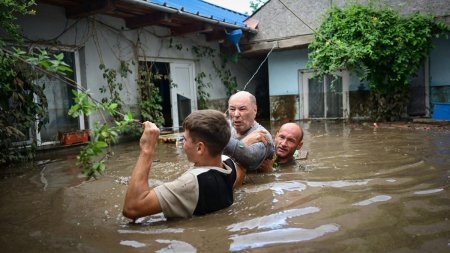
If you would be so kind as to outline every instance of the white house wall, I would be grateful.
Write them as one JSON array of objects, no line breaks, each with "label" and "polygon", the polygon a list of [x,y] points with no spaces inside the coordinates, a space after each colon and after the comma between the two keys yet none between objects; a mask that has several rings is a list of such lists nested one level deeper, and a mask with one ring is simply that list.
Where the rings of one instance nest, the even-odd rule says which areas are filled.
[{"label": "white house wall", "polygon": [[298,77],[297,73],[299,69],[306,69],[306,65],[308,58],[308,49],[296,49],[287,51],[273,52],[269,57],[269,63],[268,67],[269,71],[269,92],[270,96],[291,95],[298,95]]},{"label": "white house wall", "polygon": [[[116,79],[124,83],[121,98],[125,105],[134,112],[138,112],[137,103],[138,96],[137,77],[137,62],[142,59],[163,59],[167,62],[186,61],[191,61],[195,63],[196,75],[201,72],[206,73],[205,83],[211,82],[212,86],[209,90],[211,100],[226,100],[226,90],[213,67],[211,58],[205,57],[197,57],[191,50],[192,46],[203,46],[213,48],[218,55],[219,49],[219,42],[207,42],[204,36],[199,34],[192,34],[185,36],[172,38],[172,45],[169,49],[170,41],[169,30],[159,27],[148,27],[128,31],[123,20],[106,16],[99,16],[84,18],[77,20],[68,20],[65,16],[65,12],[63,8],[42,4],[38,4],[36,15],[21,18],[20,23],[27,39],[37,45],[50,45],[55,38],[61,47],[72,50],[78,50],[81,68],[77,70],[82,78],[77,82],[90,90],[94,98],[101,100],[102,95],[98,89],[106,84],[99,66],[103,62],[107,68],[118,69],[122,60],[128,62],[132,71],[126,80]],[[231,64],[230,68],[236,77],[241,88],[253,73],[259,62],[251,60],[240,60],[238,64]],[[89,126],[100,120],[98,115],[89,117]],[[255,84],[250,84],[248,90],[254,90]],[[176,49],[175,44],[181,44],[183,49]],[[220,60],[218,56],[215,60],[220,67]]]},{"label": "white house wall", "polygon": [[[296,49],[274,52],[269,57],[268,63],[269,81],[269,93],[271,100],[271,120],[280,120],[276,111],[279,103],[284,100],[288,100],[293,103],[288,103],[289,109],[282,109],[285,111],[296,110],[293,114],[295,120],[302,119],[304,118],[301,108],[303,102],[302,99],[302,90],[300,89],[302,85],[301,74],[302,71],[309,71],[306,66],[308,61],[308,48]],[[348,84],[349,92],[361,90],[359,89],[367,90],[367,84],[362,84],[357,76],[353,73],[349,73]],[[291,97],[295,95],[295,99]]]}]

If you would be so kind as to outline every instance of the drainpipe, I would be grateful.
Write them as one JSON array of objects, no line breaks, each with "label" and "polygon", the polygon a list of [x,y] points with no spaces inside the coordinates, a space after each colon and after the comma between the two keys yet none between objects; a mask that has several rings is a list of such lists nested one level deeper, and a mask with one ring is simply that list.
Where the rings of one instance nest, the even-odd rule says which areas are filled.
[{"label": "drainpipe", "polygon": [[244,27],[237,25],[229,23],[216,20],[210,18],[204,17],[173,8],[160,5],[145,1],[141,0],[121,0],[123,3],[136,6],[142,8],[148,8],[168,13],[172,14],[176,14],[187,18],[194,19],[211,24],[221,26],[232,29],[240,29],[255,34],[259,32],[255,29],[253,29],[248,27]]}]

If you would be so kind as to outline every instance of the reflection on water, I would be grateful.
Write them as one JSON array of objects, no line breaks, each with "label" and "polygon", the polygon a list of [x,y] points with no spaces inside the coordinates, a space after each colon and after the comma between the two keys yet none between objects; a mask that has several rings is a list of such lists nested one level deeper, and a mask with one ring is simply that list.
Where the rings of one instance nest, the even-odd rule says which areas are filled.
[{"label": "reflection on water", "polygon": [[136,248],[144,247],[148,246],[144,243],[141,243],[136,241],[128,240],[124,240],[119,243],[122,245],[130,246]]},{"label": "reflection on water", "polygon": [[[297,165],[266,174],[250,174],[242,188],[236,191],[234,204],[228,208],[209,215],[187,219],[166,219],[161,214],[142,218],[133,223],[121,215],[122,206],[128,180],[138,154],[138,142],[125,143],[114,147],[115,155],[108,163],[108,171],[97,180],[85,182],[74,162],[76,153],[52,152],[30,169],[16,168],[21,172],[13,177],[11,171],[5,172],[0,185],[0,242],[3,252],[225,252],[235,251],[256,252],[335,252],[448,252],[450,248],[450,196],[449,192],[450,160],[450,130],[443,128],[398,129],[394,127],[374,128],[369,125],[347,124],[340,122],[300,122],[305,132],[303,149],[308,151],[308,159],[300,161]],[[150,175],[149,183],[153,187],[181,175],[190,165],[185,159],[182,149],[174,144],[160,143]],[[274,134],[279,125],[268,126]]]},{"label": "reflection on water", "polygon": [[253,233],[240,236],[232,236],[229,238],[233,240],[230,246],[230,251],[237,251],[248,248],[257,248],[273,244],[295,243],[314,239],[322,236],[328,233],[338,231],[339,227],[333,224],[329,224],[325,225],[322,225],[316,228],[311,229],[297,228],[290,228],[267,231],[265,232]]},{"label": "reflection on water", "polygon": [[306,182],[308,186],[313,187],[333,187],[338,188],[352,186],[362,185],[366,185],[370,180],[340,180],[338,181],[332,181],[322,182],[314,181]]},{"label": "reflection on water", "polygon": [[300,216],[312,213],[320,212],[320,209],[316,207],[306,207],[308,208],[294,209],[288,210],[266,216],[256,218],[242,222],[241,222],[228,226],[228,230],[233,232],[241,230],[252,229],[274,229],[279,228],[287,224],[286,220],[289,218]]},{"label": "reflection on water", "polygon": [[156,242],[163,244],[170,244],[166,247],[156,251],[158,253],[162,253],[179,252],[183,252],[190,253],[197,252],[196,248],[195,248],[191,245],[187,243],[182,241],[172,240],[156,240]]},{"label": "reflection on water", "polygon": [[366,206],[374,203],[379,202],[387,201],[391,199],[391,196],[385,195],[380,195],[373,197],[369,199],[358,202],[353,204],[353,205],[360,206]]},{"label": "reflection on water", "polygon": [[443,191],[445,189],[439,188],[441,189],[432,189],[420,191],[414,192],[414,194],[420,195],[431,194]]}]

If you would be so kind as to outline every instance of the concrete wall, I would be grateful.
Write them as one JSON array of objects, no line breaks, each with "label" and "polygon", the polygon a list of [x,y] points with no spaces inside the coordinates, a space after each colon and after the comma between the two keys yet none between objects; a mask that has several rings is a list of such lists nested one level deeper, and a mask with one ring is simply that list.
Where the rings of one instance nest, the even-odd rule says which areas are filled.
[{"label": "concrete wall", "polygon": [[259,21],[258,26],[258,34],[251,39],[252,42],[268,41],[274,39],[281,39],[293,37],[301,35],[314,33],[307,27],[309,26],[315,29],[320,25],[320,18],[325,12],[330,5],[330,0],[309,0],[305,1],[293,0],[283,0],[283,3],[305,22],[308,26],[307,26],[301,21],[277,0],[271,0],[258,11],[252,17]]},{"label": "concrete wall", "polygon": [[[446,85],[450,86],[450,39],[442,38],[434,39],[433,42],[435,44],[435,48],[432,49],[429,56],[430,68],[430,82],[431,86],[439,86]],[[450,33],[448,36],[450,37]]]},{"label": "concrete wall", "polygon": [[308,49],[295,49],[291,50],[276,52],[274,52],[270,55],[268,60],[269,64],[268,68],[269,70],[269,92],[270,96],[283,95],[287,95],[298,94],[298,70],[302,69],[306,69],[306,64],[308,60]]},{"label": "concrete wall", "polygon": [[431,50],[429,57],[430,77],[430,102],[450,102],[450,39],[441,38],[437,39],[433,39],[436,46],[435,48]]},{"label": "concrete wall", "polygon": [[[314,33],[310,28],[315,29],[319,27],[325,13],[332,4],[342,7],[349,3],[357,2],[363,4],[371,2],[381,6],[388,6],[399,11],[402,15],[418,12],[425,14],[431,13],[435,16],[444,18],[450,23],[448,16],[450,12],[450,4],[449,0],[383,0],[378,1],[362,0],[283,0],[284,5],[276,0],[271,0],[258,11],[252,17],[258,20],[258,34],[251,39],[251,42],[258,42],[284,39]],[[299,18],[291,13],[294,12]]]},{"label": "concrete wall", "polygon": [[[119,76],[117,80],[124,83],[123,91],[120,96],[127,107],[137,114],[138,90],[137,84],[138,62],[143,59],[163,60],[167,62],[190,61],[195,63],[195,76],[202,71],[208,77],[203,81],[212,83],[212,88],[208,89],[212,101],[226,101],[226,90],[211,63],[214,59],[220,66],[220,57],[199,57],[192,52],[192,46],[202,46],[214,49],[217,56],[219,51],[219,42],[207,42],[203,34],[192,34],[181,37],[173,37],[171,42],[170,30],[160,27],[148,27],[128,31],[123,20],[107,16],[97,16],[73,20],[66,19],[64,8],[43,4],[39,4],[36,9],[37,15],[20,18],[20,24],[28,41],[32,45],[51,46],[76,52],[78,63],[78,82],[93,93],[94,98],[101,100],[102,95],[98,89],[106,84],[99,66],[103,62],[107,68],[118,69],[121,61],[129,62],[132,73],[123,81]],[[230,68],[241,85],[247,81],[256,69],[259,61],[244,59],[235,64],[231,64]],[[100,120],[98,115],[89,116],[89,126]],[[249,85],[249,89],[254,91],[254,86]],[[176,47],[176,45],[181,45],[181,49]]]}]

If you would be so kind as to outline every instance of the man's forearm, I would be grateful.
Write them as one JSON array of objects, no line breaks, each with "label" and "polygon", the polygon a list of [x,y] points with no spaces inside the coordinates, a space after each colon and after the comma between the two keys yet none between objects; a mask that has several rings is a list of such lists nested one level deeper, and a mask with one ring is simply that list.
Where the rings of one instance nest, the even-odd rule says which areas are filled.
[{"label": "man's forearm", "polygon": [[226,147],[223,152],[223,154],[228,156],[248,170],[256,170],[265,158],[266,154],[266,149],[265,145],[261,142],[255,143],[251,145],[247,145],[240,141],[236,139],[231,139]]},{"label": "man's forearm", "polygon": [[133,171],[129,182],[124,205],[124,209],[128,207],[132,208],[136,204],[148,194],[150,190],[148,183],[148,177],[150,169],[152,164],[153,154],[148,155],[141,153],[136,163],[136,165]]}]

